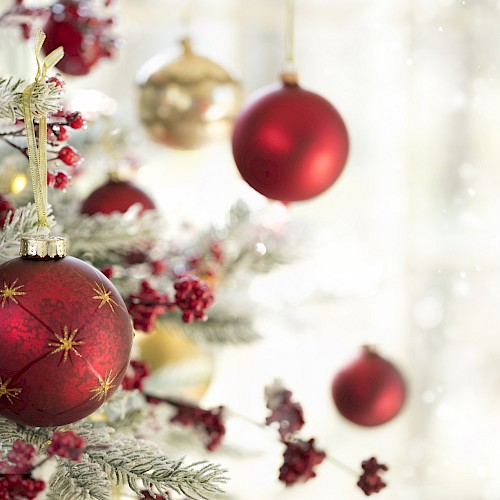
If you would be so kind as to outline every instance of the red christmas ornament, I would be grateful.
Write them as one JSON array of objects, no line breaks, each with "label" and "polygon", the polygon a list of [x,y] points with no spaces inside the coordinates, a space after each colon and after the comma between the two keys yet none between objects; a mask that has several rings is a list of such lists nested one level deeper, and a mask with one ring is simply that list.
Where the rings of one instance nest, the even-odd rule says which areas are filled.
[{"label": "red christmas ornament", "polygon": [[333,184],[343,170],[348,154],[348,135],[344,122],[335,108],[325,99],[317,94],[302,88],[293,81],[261,90],[243,110],[236,121],[233,133],[232,145],[235,162],[244,180],[258,192],[269,198],[285,202],[305,200],[320,194]]},{"label": "red christmas ornament", "polygon": [[390,362],[380,356],[371,348],[365,347],[361,355],[340,371],[334,378],[332,386],[332,395],[336,407],[343,416],[352,422],[364,426],[376,426],[384,423],[395,417],[400,411],[404,403],[406,390],[405,383],[399,370]]},{"label": "red christmas ornament", "polygon": [[83,261],[70,257],[58,258],[22,257],[0,264],[0,415],[22,424],[36,426],[55,426],[68,424],[86,417],[102,405],[118,388],[127,370],[132,344],[133,330],[126,306],[114,286],[102,273]]},{"label": "red christmas ornament", "polygon": [[109,179],[106,183],[91,193],[83,203],[80,212],[89,215],[100,213],[109,214],[116,211],[124,213],[135,203],[140,203],[143,207],[142,211],[155,209],[154,203],[148,195],[142,190],[128,181],[124,181]]},{"label": "red christmas ornament", "polygon": [[65,55],[56,66],[61,71],[70,75],[80,76],[88,74],[94,65],[102,58],[111,56],[115,47],[115,40],[106,32],[112,23],[111,17],[104,19],[97,17],[91,8],[89,0],[61,0],[52,6],[49,19],[44,28],[47,37],[43,47],[46,55],[61,45],[64,49]]}]

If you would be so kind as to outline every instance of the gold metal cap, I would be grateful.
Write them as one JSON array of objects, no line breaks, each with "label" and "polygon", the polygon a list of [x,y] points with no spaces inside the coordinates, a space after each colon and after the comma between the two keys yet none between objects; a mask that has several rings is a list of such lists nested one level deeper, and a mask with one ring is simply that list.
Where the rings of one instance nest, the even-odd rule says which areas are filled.
[{"label": "gold metal cap", "polygon": [[67,255],[66,243],[66,239],[62,237],[46,236],[31,236],[27,237],[22,237],[20,248],[20,255],[24,257],[43,258],[49,257],[50,258],[61,258]]}]

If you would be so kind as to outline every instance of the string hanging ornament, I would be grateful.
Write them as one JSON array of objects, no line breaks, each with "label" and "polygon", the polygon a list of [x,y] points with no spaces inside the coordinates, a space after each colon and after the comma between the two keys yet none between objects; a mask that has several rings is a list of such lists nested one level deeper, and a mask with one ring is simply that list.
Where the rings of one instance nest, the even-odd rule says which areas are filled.
[{"label": "string hanging ornament", "polygon": [[28,145],[29,164],[38,219],[36,234],[22,238],[20,256],[0,265],[0,415],[22,424],[34,426],[49,426],[64,425],[82,419],[95,411],[113,394],[123,378],[129,363],[133,334],[132,324],[123,300],[111,282],[99,271],[85,262],[67,255],[65,238],[51,235],[47,212],[46,116],[31,113],[32,91],[35,85],[45,81],[47,71],[61,59],[63,51],[60,47],[48,54],[40,65],[39,56],[45,37],[44,31],[39,30],[36,37],[35,50],[38,69],[34,84],[27,86],[23,93],[23,109]]},{"label": "string hanging ornament", "polygon": [[144,64],[137,74],[139,113],[139,117],[147,133],[152,140],[175,149],[188,150],[196,149],[213,142],[229,137],[242,100],[241,84],[228,73],[220,64],[195,52],[191,43],[190,28],[192,2],[186,2],[183,18],[185,36],[180,40],[181,54],[173,58],[168,54],[158,54]]},{"label": "string hanging ornament", "polygon": [[236,119],[232,139],[232,147],[235,163],[243,179],[254,189],[268,198],[285,202],[307,200],[324,192],[337,180],[344,168],[348,156],[349,144],[348,134],[344,121],[334,106],[322,96],[301,87],[298,82],[298,74],[295,68],[294,47],[294,0],[286,0],[286,12],[285,61],[280,82],[256,91]]}]

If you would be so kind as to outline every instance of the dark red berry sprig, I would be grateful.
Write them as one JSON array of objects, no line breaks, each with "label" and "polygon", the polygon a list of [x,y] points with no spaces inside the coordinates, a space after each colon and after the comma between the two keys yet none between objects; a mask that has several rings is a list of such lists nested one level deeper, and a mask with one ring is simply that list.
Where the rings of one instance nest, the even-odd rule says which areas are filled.
[{"label": "dark red berry sprig", "polygon": [[291,401],[292,392],[284,388],[277,382],[272,385],[265,388],[266,404],[267,408],[271,410],[271,415],[265,419],[268,426],[276,421],[279,425],[278,430],[282,441],[285,442],[289,439],[290,435],[300,430],[305,422],[304,420],[302,407],[299,403]]},{"label": "dark red berry sprig", "polygon": [[206,410],[196,405],[169,398],[160,398],[146,394],[147,403],[154,404],[166,403],[176,408],[177,412],[169,421],[173,423],[177,423],[186,427],[192,427],[203,432],[205,438],[205,445],[208,451],[215,451],[221,444],[226,432],[224,421],[224,414],[225,410],[223,406],[213,408]]},{"label": "dark red berry sprig", "polygon": [[81,458],[86,446],[85,440],[71,431],[55,431],[52,435],[50,444],[47,446],[45,451],[48,456],[52,456],[56,455],[60,457],[69,459],[73,461],[79,461]]},{"label": "dark red berry sprig", "polygon": [[6,455],[7,461],[0,461],[0,474],[25,474],[31,471],[33,467],[36,451],[33,446],[21,440],[15,440],[12,445],[12,447]]},{"label": "dark red berry sprig", "polygon": [[0,500],[10,500],[33,499],[37,497],[39,493],[45,489],[45,482],[41,480],[37,480],[29,476],[14,474],[10,474],[4,476],[0,475]]},{"label": "dark red berry sprig", "polygon": [[0,461],[0,500],[34,499],[45,487],[45,483],[40,480],[36,480],[31,476],[31,472],[34,467],[34,462],[36,451],[33,446],[21,440],[16,440],[7,454],[7,461]]},{"label": "dark red berry sprig", "polygon": [[143,386],[144,379],[150,375],[150,371],[148,366],[145,362],[138,360],[131,360],[128,368],[124,378],[121,383],[123,390],[136,390],[143,391],[144,387]]},{"label": "dark red berry sprig", "polygon": [[85,128],[86,126],[86,122],[80,112],[70,112],[65,115],[67,125],[74,129],[78,129]]},{"label": "dark red berry sprig", "polygon": [[7,218],[9,212],[14,212],[15,210],[14,206],[12,204],[4,195],[0,193],[0,231],[2,230]]},{"label": "dark red berry sprig", "polygon": [[145,279],[141,284],[141,288],[139,292],[135,294],[130,294],[128,300],[128,310],[133,320],[134,328],[146,332],[150,332],[154,329],[157,319],[168,309],[175,307],[175,304],[171,302],[168,295],[164,292],[154,289]]},{"label": "dark red berry sprig", "polygon": [[387,471],[388,467],[384,464],[379,464],[374,456],[369,459],[362,462],[362,467],[363,471],[359,478],[357,485],[365,494],[367,497],[373,493],[378,493],[382,489],[386,487],[386,483],[384,483],[379,475],[380,471]]},{"label": "dark red berry sprig", "polygon": [[206,319],[205,310],[213,304],[214,298],[211,288],[207,284],[192,275],[177,279],[174,283],[174,289],[176,290],[175,299],[175,303],[183,312],[182,318],[185,323],[190,323],[195,319],[199,320]]},{"label": "dark red berry sprig", "polygon": [[319,450],[314,447],[314,438],[307,441],[298,440],[286,443],[287,446],[283,456],[284,462],[279,472],[279,480],[290,486],[299,482],[305,482],[317,475],[313,469],[323,461],[326,455],[323,451]]}]

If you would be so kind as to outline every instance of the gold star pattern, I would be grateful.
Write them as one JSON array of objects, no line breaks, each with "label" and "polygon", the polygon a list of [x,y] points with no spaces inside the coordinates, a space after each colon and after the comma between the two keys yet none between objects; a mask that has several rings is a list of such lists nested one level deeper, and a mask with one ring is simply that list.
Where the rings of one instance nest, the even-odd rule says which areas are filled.
[{"label": "gold star pattern", "polygon": [[4,395],[11,405],[13,405],[14,404],[12,398],[17,398],[17,395],[23,390],[20,388],[8,388],[9,383],[12,382],[10,378],[3,382],[1,376],[0,379],[0,400]]},{"label": "gold star pattern", "polygon": [[90,390],[94,395],[89,399],[97,399],[100,401],[104,399],[109,391],[116,386],[113,383],[116,377],[116,375],[112,377],[112,372],[109,372],[104,379],[98,374],[99,386]]},{"label": "gold star pattern", "polygon": [[18,304],[18,302],[15,297],[17,296],[26,295],[26,293],[19,291],[25,285],[16,285],[18,278],[16,278],[14,282],[9,286],[4,279],[3,286],[4,286],[3,290],[0,290],[0,295],[2,298],[1,308],[3,308],[7,300],[10,299],[15,303]]},{"label": "gold star pattern", "polygon": [[63,331],[63,336],[60,335],[54,332],[54,335],[58,342],[49,342],[47,346],[56,348],[50,354],[56,354],[63,351],[62,361],[63,363],[67,361],[70,352],[74,353],[81,358],[81,354],[76,350],[75,346],[78,346],[84,344],[84,341],[75,341],[75,336],[77,335],[78,329],[73,330],[70,334],[69,328],[66,326],[64,326]]},{"label": "gold star pattern", "polygon": [[112,291],[107,291],[102,284],[100,285],[96,283],[96,288],[93,288],[93,290],[97,295],[91,297],[95,300],[99,300],[101,301],[98,307],[99,310],[103,305],[108,304],[111,310],[114,312],[113,304],[117,306],[119,305],[112,299],[111,295]]}]

